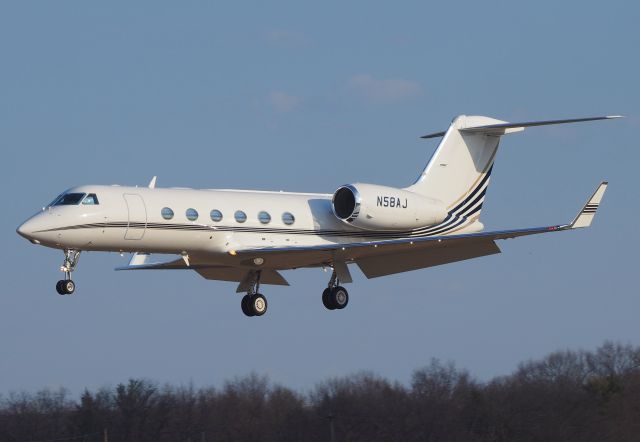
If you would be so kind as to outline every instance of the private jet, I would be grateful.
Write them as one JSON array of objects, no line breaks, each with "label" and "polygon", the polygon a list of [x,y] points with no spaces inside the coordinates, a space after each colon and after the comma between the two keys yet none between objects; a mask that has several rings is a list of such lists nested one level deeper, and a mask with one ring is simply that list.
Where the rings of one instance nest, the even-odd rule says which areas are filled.
[{"label": "private jet", "polygon": [[[462,115],[455,118],[447,130],[426,135],[421,138],[441,138],[439,145],[416,181],[407,187],[398,188],[362,183],[343,184],[332,194],[210,189],[156,188],[156,177],[145,187],[86,185],[68,189],[17,228],[17,233],[35,244],[62,250],[65,256],[61,269],[65,276],[55,286],[60,296],[74,293],[76,286],[71,277],[82,251],[133,253],[128,265],[116,270],[191,269],[207,279],[238,282],[236,293],[244,293],[240,307],[246,316],[263,316],[267,310],[267,300],[260,292],[260,284],[289,285],[280,271],[308,267],[330,269],[331,277],[320,298],[328,310],[343,310],[349,302],[348,291],[341,285],[353,282],[349,266],[356,264],[368,279],[500,253],[496,240],[589,227],[608,185],[603,180],[571,223],[541,227],[485,232],[480,216],[501,136],[521,131],[528,127],[620,118],[612,116],[512,123],[487,117]],[[158,254],[174,256],[164,260],[155,259]]]}]

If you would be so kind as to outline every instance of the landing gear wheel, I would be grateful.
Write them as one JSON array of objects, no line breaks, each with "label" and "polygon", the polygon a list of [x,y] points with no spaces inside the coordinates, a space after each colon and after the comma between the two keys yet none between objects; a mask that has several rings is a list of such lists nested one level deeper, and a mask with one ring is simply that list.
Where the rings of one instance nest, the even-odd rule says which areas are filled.
[{"label": "landing gear wheel", "polygon": [[250,306],[250,300],[251,296],[247,294],[247,295],[243,296],[242,300],[241,301],[241,307],[242,311],[245,315],[249,317],[254,316]]},{"label": "landing gear wheel", "polygon": [[71,279],[67,280],[62,284],[62,287],[66,293],[67,294],[73,294],[73,293],[75,290],[75,284]]},{"label": "landing gear wheel", "polygon": [[345,288],[340,286],[336,286],[331,290],[331,294],[330,298],[331,302],[335,309],[342,309],[346,307],[348,303],[349,299],[348,293]]},{"label": "landing gear wheel", "polygon": [[322,302],[325,308],[329,310],[334,310],[335,308],[331,302],[330,298],[331,296],[331,289],[327,288],[323,291],[322,296]]},{"label": "landing gear wheel", "polygon": [[66,293],[63,287],[63,284],[66,283],[66,280],[59,280],[56,284],[56,290],[59,295],[65,295]]},{"label": "landing gear wheel", "polygon": [[322,298],[323,305],[329,310],[342,309],[346,307],[348,303],[349,299],[348,293],[345,287],[337,286],[332,288],[328,288],[323,291]]},{"label": "landing gear wheel", "polygon": [[267,302],[266,298],[262,295],[257,293],[251,296],[249,302],[250,309],[254,316],[261,316],[265,314],[267,310]]},{"label": "landing gear wheel", "polygon": [[61,280],[57,282],[56,286],[56,290],[60,295],[64,295],[71,294],[75,291],[75,284],[72,280],[68,279],[70,280]]}]

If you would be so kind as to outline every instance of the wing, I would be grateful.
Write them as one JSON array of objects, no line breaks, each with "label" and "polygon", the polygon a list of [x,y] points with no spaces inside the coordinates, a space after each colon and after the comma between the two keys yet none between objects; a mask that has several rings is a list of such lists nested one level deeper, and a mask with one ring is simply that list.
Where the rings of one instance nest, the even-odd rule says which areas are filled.
[{"label": "wing", "polygon": [[[298,246],[274,248],[259,248],[234,251],[244,265],[250,265],[255,258],[262,258],[268,268],[287,269],[339,264],[344,269],[344,263],[356,263],[367,277],[371,278],[494,254],[501,252],[495,241],[531,235],[588,227],[591,223],[608,184],[603,181],[571,223],[541,227],[476,233],[434,237],[416,238],[310,246]],[[342,272],[348,279],[348,271]]]}]

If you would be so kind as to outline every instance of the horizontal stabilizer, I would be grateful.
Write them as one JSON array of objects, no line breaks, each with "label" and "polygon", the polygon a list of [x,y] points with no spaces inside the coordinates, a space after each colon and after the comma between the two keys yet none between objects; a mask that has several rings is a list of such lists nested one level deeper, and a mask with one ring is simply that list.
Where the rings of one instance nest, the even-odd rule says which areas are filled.
[{"label": "horizontal stabilizer", "polygon": [[[536,121],[511,123],[509,122],[479,126],[463,127],[459,129],[461,132],[476,133],[483,133],[491,135],[503,135],[509,133],[521,131],[528,127],[573,123],[622,118],[620,115],[614,115],[610,116],[606,116],[590,117],[573,119],[551,120]],[[444,136],[446,132],[443,131],[425,135],[420,138],[424,139]]]},{"label": "horizontal stabilizer", "polygon": [[438,132],[425,135],[420,137],[420,138],[424,139],[435,138],[441,137],[445,135],[446,131],[440,131],[442,132]]}]

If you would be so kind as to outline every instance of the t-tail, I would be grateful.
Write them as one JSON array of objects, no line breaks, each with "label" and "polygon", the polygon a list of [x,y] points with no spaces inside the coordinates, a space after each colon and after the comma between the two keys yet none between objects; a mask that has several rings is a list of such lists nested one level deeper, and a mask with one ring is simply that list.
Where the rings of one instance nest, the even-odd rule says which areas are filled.
[{"label": "t-tail", "polygon": [[439,146],[414,184],[405,189],[441,201],[446,206],[448,215],[444,223],[447,227],[442,233],[468,233],[482,230],[483,226],[479,220],[483,203],[489,183],[490,177],[501,136],[506,134],[523,131],[526,127],[581,122],[618,118],[620,116],[607,116],[560,120],[554,120],[512,123],[483,116],[472,116],[460,115],[453,120],[448,130],[426,135],[421,138],[442,137]]}]

